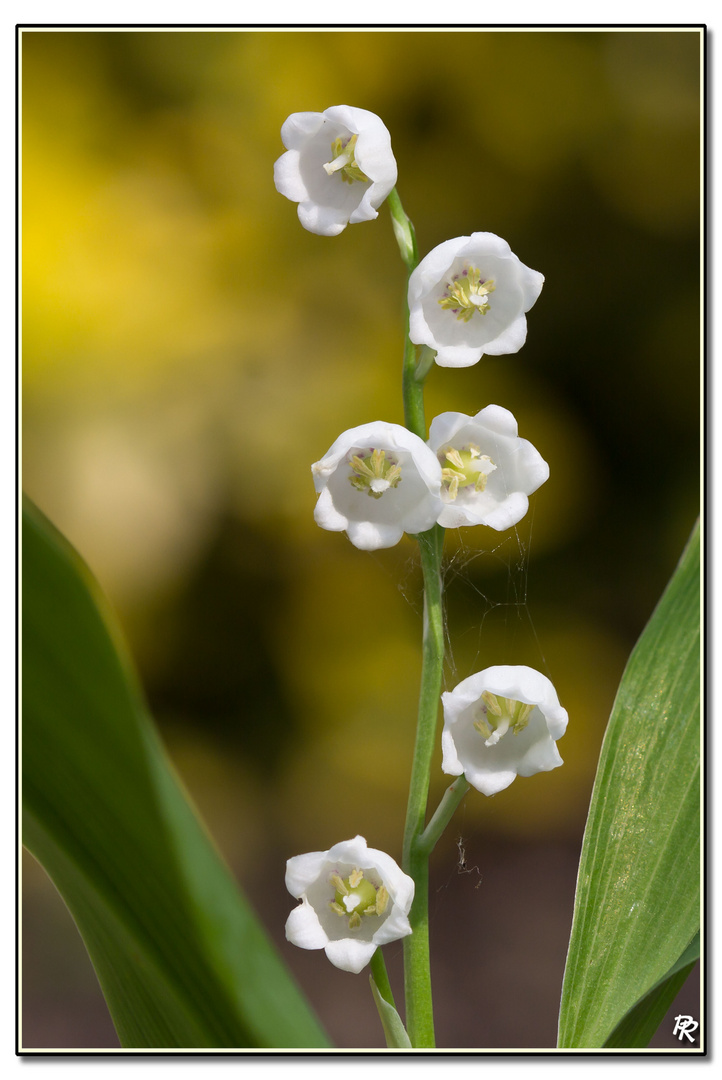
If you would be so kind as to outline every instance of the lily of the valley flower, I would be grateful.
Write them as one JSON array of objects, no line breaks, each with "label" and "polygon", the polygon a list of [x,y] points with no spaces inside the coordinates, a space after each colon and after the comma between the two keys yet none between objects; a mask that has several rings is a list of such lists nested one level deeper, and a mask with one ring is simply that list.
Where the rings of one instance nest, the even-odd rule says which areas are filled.
[{"label": "lily of the valley flower", "polygon": [[304,112],[291,114],[282,126],[281,137],[287,151],[274,164],[274,179],[277,190],[289,199],[298,203],[298,215],[302,225],[311,232],[327,236],[336,236],[349,224],[373,219],[378,216],[377,209],[392,190],[397,178],[397,165],[391,149],[390,134],[378,115],[363,109],[339,104],[320,113]]},{"label": "lily of the valley flower", "polygon": [[312,466],[315,487],[319,495],[313,515],[318,525],[332,531],[346,531],[352,543],[359,549],[370,550],[394,546],[405,531],[412,534],[422,532],[434,525],[442,509],[441,494],[442,470],[436,455],[420,438],[399,425],[379,421],[349,429],[336,440],[323,458]]},{"label": "lily of the valley flower", "polygon": [[549,477],[549,467],[531,443],[519,437],[517,423],[511,412],[497,405],[489,405],[472,417],[462,413],[450,412],[439,415],[431,423],[428,444],[437,456],[442,467],[442,499],[445,505],[438,519],[440,525],[450,528],[483,524],[500,531],[509,528],[521,520],[528,510],[528,497]]},{"label": "lily of the valley flower", "polygon": [[456,776],[464,774],[469,783],[486,795],[493,795],[509,786],[517,776],[528,776],[553,769],[563,764],[555,742],[565,734],[569,715],[560,704],[554,686],[544,675],[527,666],[493,666],[466,678],[450,692],[443,693],[444,728],[442,734],[443,772]]},{"label": "lily of the valley flower", "polygon": [[287,861],[286,886],[289,892],[302,903],[290,913],[286,925],[286,937],[292,943],[304,949],[324,949],[329,960],[341,970],[358,973],[369,963],[377,947],[408,935],[412,932],[408,917],[414,894],[414,881],[404,873],[390,856],[368,846],[362,835],[353,839],[339,843],[328,850],[296,856]]},{"label": "lily of the valley flower", "polygon": [[544,279],[541,274],[527,267],[513,254],[506,241],[492,233],[476,232],[471,235],[448,240],[432,250],[411,274],[408,290],[411,341],[437,351],[436,364],[449,367],[463,367],[476,364],[484,353],[495,355],[517,352],[525,342],[527,330],[525,312],[531,308],[540,294]]}]

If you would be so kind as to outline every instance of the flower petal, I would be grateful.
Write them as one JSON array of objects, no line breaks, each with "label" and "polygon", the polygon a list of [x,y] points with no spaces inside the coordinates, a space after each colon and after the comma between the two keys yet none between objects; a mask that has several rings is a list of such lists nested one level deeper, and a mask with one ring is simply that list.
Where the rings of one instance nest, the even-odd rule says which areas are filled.
[{"label": "flower petal", "polygon": [[481,523],[498,531],[503,531],[510,528],[519,522],[527,513],[529,501],[526,495],[521,492],[513,492],[499,505],[484,514]]},{"label": "flower petal", "polygon": [[[442,732],[442,770],[445,774],[457,776],[461,775],[464,771],[464,766],[459,759],[453,736],[446,727]],[[442,695],[442,700],[447,696],[451,695]]]},{"label": "flower petal", "polygon": [[550,771],[562,765],[563,762],[555,742],[550,738],[539,740],[531,747],[517,767],[518,776],[529,776],[539,772]]},{"label": "flower petal", "polygon": [[388,548],[394,546],[402,539],[404,529],[396,525],[378,522],[364,521],[352,521],[348,523],[346,531],[352,544],[359,549],[368,551]]},{"label": "flower petal", "polygon": [[316,851],[292,857],[287,860],[286,867],[285,884],[287,889],[295,898],[300,899],[311,885],[316,881],[321,874],[325,865],[328,852]]},{"label": "flower petal", "polygon": [[286,922],[285,931],[287,940],[298,947],[309,950],[321,948],[325,948],[330,941],[327,934],[321,925],[316,912],[305,898],[302,903],[291,911]]},{"label": "flower petal", "polygon": [[317,134],[323,123],[323,114],[315,112],[299,112],[290,115],[283,124],[281,128],[281,140],[288,150],[299,150],[309,138]]},{"label": "flower petal", "polygon": [[507,409],[498,405],[490,404],[477,413],[475,419],[478,423],[482,423],[487,430],[494,433],[512,438],[518,438],[518,424],[513,414]]},{"label": "flower petal", "polygon": [[278,191],[291,201],[299,202],[307,198],[308,193],[300,173],[299,162],[299,154],[297,150],[290,150],[277,159],[274,165],[274,182]]},{"label": "flower petal", "polygon": [[333,862],[346,862],[356,864],[366,864],[366,861],[369,857],[369,851],[366,840],[363,836],[358,834],[350,840],[339,842],[331,847],[326,854],[328,861]]},{"label": "flower petal", "polygon": [[369,963],[377,947],[375,943],[362,941],[348,937],[335,941],[328,942],[325,946],[325,951],[328,958],[336,967],[342,970],[357,974]]},{"label": "flower petal", "polygon": [[348,220],[335,206],[323,206],[309,200],[300,203],[298,207],[298,216],[303,228],[317,235],[330,236],[339,235],[345,228]]},{"label": "flower petal", "polygon": [[383,945],[399,939],[412,933],[412,929],[408,917],[399,907],[395,905],[389,916],[376,931],[373,936],[373,940],[376,945]]},{"label": "flower petal", "polygon": [[333,503],[331,492],[327,487],[321,492],[314,508],[314,519],[319,526],[330,531],[343,531],[348,527],[349,523],[347,518],[337,510]]}]

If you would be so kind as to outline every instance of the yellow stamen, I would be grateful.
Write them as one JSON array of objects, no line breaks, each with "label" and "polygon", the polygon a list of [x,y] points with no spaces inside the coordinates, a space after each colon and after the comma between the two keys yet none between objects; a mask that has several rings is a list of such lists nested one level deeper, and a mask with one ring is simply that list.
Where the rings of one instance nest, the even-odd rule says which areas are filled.
[{"label": "yellow stamen", "polygon": [[495,290],[495,284],[492,279],[482,280],[480,270],[472,266],[468,266],[459,274],[454,275],[453,279],[446,284],[446,292],[438,301],[443,310],[450,310],[460,321],[469,322],[475,314],[485,315],[491,307],[486,297]]},{"label": "yellow stamen", "polygon": [[391,458],[386,459],[386,451],[376,448],[369,453],[352,455],[349,462],[354,473],[348,478],[353,487],[360,491],[365,491],[370,496],[378,500],[389,488],[396,488],[402,479],[402,471],[398,463]]},{"label": "yellow stamen", "polygon": [[477,492],[483,492],[486,486],[488,475],[495,470],[496,466],[488,455],[482,455],[478,446],[471,444],[460,448],[448,447],[438,454],[442,467],[442,484],[449,501],[454,501],[460,489],[471,487]]},{"label": "yellow stamen", "polygon": [[481,704],[477,715],[473,721],[473,726],[485,739],[485,746],[494,747],[511,728],[514,735],[520,734],[527,726],[535,705],[504,697],[500,697],[488,691],[484,691],[481,696]]},{"label": "yellow stamen", "polygon": [[360,170],[355,158],[355,147],[359,135],[354,135],[345,140],[341,137],[336,138],[332,144],[332,160],[324,165],[323,167],[329,177],[340,170],[342,181],[347,183],[360,182],[369,182],[369,178]]}]

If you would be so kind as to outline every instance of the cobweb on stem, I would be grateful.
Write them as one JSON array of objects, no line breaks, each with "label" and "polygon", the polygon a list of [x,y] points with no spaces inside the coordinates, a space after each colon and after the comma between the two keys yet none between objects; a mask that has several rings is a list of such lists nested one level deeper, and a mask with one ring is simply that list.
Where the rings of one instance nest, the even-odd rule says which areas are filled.
[{"label": "cobweb on stem", "polygon": [[[521,635],[530,636],[537,656],[536,666],[548,673],[548,667],[534,623],[529,598],[534,508],[533,499],[529,513],[518,525],[502,534],[483,527],[449,530],[443,564],[444,625],[446,646],[445,690],[478,669],[500,662],[513,663],[520,662],[514,645]],[[398,588],[405,600],[421,617],[424,596],[419,587],[419,558],[416,550],[408,557],[401,573]],[[499,646],[498,638],[491,635],[500,635],[503,651],[510,659],[489,660],[489,646],[492,640]],[[473,648],[469,647],[470,639],[474,640]]]}]

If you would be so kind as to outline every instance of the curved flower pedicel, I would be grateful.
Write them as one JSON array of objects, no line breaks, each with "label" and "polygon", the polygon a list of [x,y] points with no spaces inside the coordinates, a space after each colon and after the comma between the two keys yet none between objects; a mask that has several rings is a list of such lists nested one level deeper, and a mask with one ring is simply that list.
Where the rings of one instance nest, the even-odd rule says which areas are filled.
[{"label": "curved flower pedicel", "polygon": [[340,969],[357,974],[369,963],[377,947],[412,933],[408,917],[414,894],[414,881],[402,871],[393,859],[382,851],[368,847],[362,835],[353,839],[336,844],[327,851],[299,855],[287,860],[286,885],[289,892],[302,902],[290,914],[286,923],[286,937],[292,943],[304,949],[324,949],[329,960]]},{"label": "curved flower pedicel", "polygon": [[554,686],[544,675],[526,666],[494,666],[472,675],[457,685],[453,691],[442,694],[444,725],[442,736],[442,771],[457,776],[464,773],[468,782],[485,795],[493,795],[509,786],[517,776],[529,776],[541,771],[549,771],[563,764],[555,742],[565,734],[569,715],[560,704]]},{"label": "curved flower pedicel", "polygon": [[320,527],[333,531],[346,531],[352,543],[360,549],[369,550],[394,546],[406,531],[413,534],[425,531],[434,525],[442,509],[441,492],[442,470],[436,455],[420,438],[398,424],[374,422],[345,431],[333,444],[323,459],[312,466],[315,487],[319,495],[313,516]]},{"label": "curved flower pedicel", "polygon": [[277,190],[289,199],[298,203],[298,215],[302,225],[311,232],[327,236],[337,236],[348,224],[375,219],[378,215],[377,209],[395,186],[397,175],[397,165],[391,149],[390,133],[377,115],[364,109],[339,104],[320,113],[304,112],[291,114],[282,126],[281,137],[287,151],[274,164],[274,179]]},{"label": "curved flower pedicel", "polygon": [[512,413],[497,405],[489,405],[474,416],[453,412],[440,414],[431,423],[428,444],[437,456],[442,468],[442,499],[445,505],[437,521],[444,527],[453,528],[468,525],[486,525],[500,531],[515,525],[527,512],[529,495],[548,479],[549,467],[531,443],[519,437],[517,423]]},{"label": "curved flower pedicel", "polygon": [[449,367],[464,367],[476,364],[484,353],[495,355],[517,352],[525,342],[527,330],[525,314],[538,299],[544,280],[543,275],[522,264],[504,240],[492,233],[476,232],[471,235],[448,240],[431,251],[411,274],[408,290],[411,341],[437,351],[436,364]]}]

